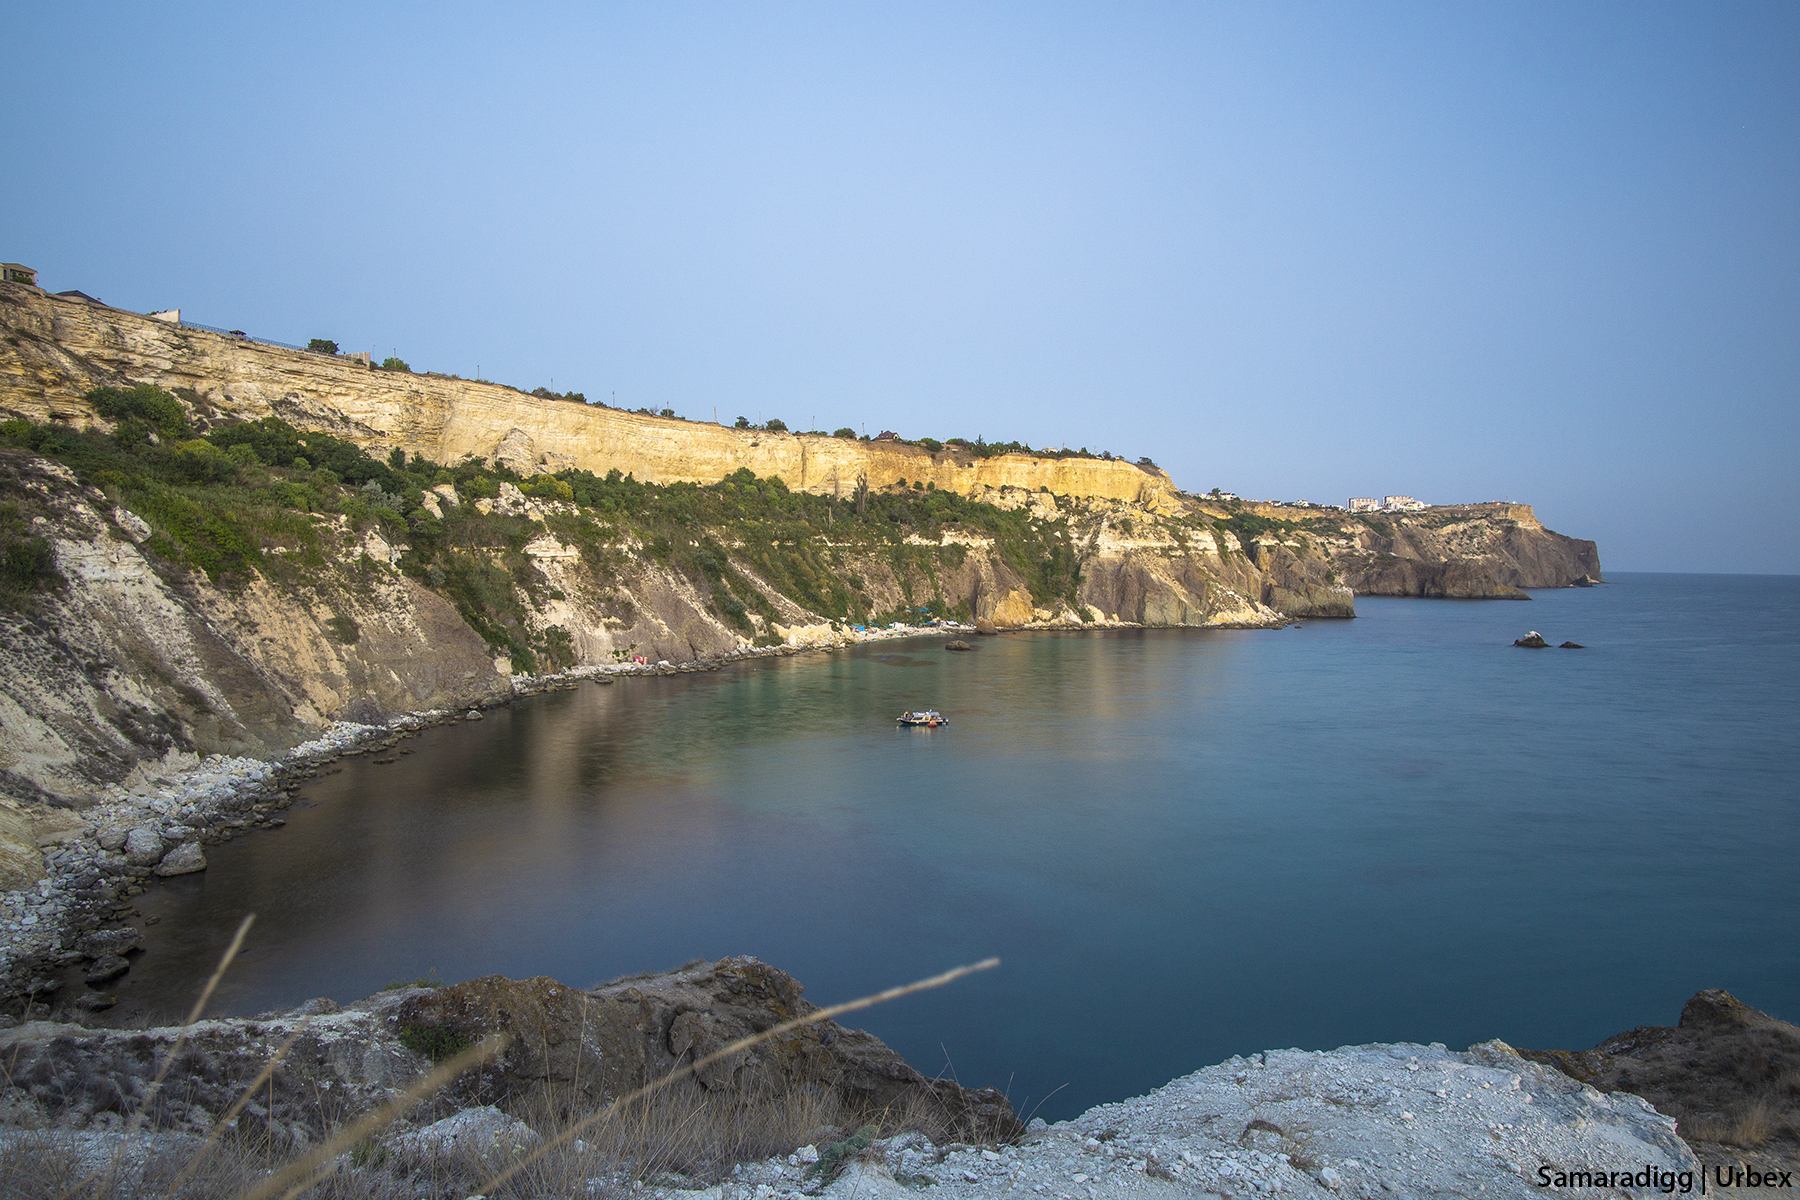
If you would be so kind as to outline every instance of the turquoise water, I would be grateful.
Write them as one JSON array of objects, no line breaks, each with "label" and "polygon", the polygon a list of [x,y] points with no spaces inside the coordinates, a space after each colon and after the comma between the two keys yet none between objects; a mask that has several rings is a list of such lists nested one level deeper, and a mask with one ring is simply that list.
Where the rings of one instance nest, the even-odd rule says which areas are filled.
[{"label": "turquoise water", "polygon": [[[1540,592],[1531,604],[1358,599],[1360,619],[1261,632],[1138,631],[1000,636],[958,655],[927,639],[548,695],[403,743],[418,752],[387,767],[356,759],[308,786],[286,829],[215,848],[205,875],[171,881],[139,903],[164,919],[121,993],[133,1002],[183,1008],[244,911],[260,915],[248,949],[221,990],[223,1008],[247,1014],[325,994],[344,1002],[412,976],[551,975],[576,985],[724,954],[753,954],[792,973],[824,1004],[995,954],[1001,969],[863,1014],[861,1021],[924,1070],[1006,1088],[1020,1109],[1056,1119],[1240,1052],[1385,1040],[1581,1047],[1636,1024],[1671,1023],[1694,990],[1721,985],[1755,1006],[1800,1018],[1800,651],[1800,578],[1633,575],[1601,589]],[[895,729],[895,713],[929,705],[952,717],[939,731]],[[1510,647],[1529,627],[1590,649],[1534,652]]]}]

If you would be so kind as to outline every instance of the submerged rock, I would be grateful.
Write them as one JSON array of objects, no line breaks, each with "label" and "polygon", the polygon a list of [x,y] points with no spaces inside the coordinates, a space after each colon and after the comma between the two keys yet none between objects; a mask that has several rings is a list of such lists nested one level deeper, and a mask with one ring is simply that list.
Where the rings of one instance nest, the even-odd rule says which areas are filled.
[{"label": "submerged rock", "polygon": [[125,955],[142,944],[143,936],[140,931],[130,928],[117,928],[96,930],[82,937],[76,945],[77,951],[85,957],[98,958],[108,955]]},{"label": "submerged rock", "polygon": [[1570,641],[1566,641],[1557,648],[1570,649],[1581,649],[1586,648],[1584,645]]},{"label": "submerged rock", "polygon": [[965,641],[958,639],[947,643],[945,647],[946,651],[971,651],[975,648]]},{"label": "submerged rock", "polygon": [[91,985],[109,982],[129,970],[129,963],[123,956],[116,954],[105,954],[94,961],[84,973],[84,981]]}]

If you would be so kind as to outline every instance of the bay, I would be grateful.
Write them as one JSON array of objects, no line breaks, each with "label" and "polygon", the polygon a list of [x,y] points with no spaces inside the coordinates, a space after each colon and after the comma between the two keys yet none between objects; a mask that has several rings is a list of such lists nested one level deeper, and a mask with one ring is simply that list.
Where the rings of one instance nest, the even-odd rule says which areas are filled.
[{"label": "bay", "polygon": [[[384,766],[365,756],[309,783],[284,829],[211,848],[205,874],[168,881],[138,901],[161,920],[119,992],[133,1007],[184,1010],[245,911],[259,920],[214,1009],[248,1015],[323,994],[345,1002],[415,976],[551,975],[575,986],[726,954],[753,954],[795,975],[825,1004],[995,953],[1002,968],[859,1017],[923,1071],[1006,1089],[1021,1112],[1057,1119],[1241,1052],[1399,1040],[1581,1047],[1640,1023],[1671,1023],[1692,991],[1721,985],[1756,1007],[1800,1017],[1800,964],[1790,947],[1800,916],[1800,578],[1622,575],[1607,587],[1536,593],[1533,603],[1357,599],[1359,618],[1275,631],[1144,630],[1002,635],[961,654],[924,638],[541,696],[402,743],[416,752]],[[894,714],[916,706],[942,709],[952,722],[939,730],[895,729]],[[1509,644],[1531,627],[1588,649],[1525,651]]]}]

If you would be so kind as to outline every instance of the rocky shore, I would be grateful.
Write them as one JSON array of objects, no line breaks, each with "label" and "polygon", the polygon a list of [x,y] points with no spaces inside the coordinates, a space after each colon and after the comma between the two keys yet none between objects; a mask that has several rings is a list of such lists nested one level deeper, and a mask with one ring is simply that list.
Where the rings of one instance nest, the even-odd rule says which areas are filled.
[{"label": "rocky shore", "polygon": [[[1443,1045],[1377,1044],[1320,1052],[1281,1050],[1232,1059],[1061,1123],[1022,1122],[1001,1093],[923,1077],[874,1036],[830,1022],[800,1027],[722,1060],[677,1084],[656,1141],[640,1120],[626,1146],[587,1125],[512,1195],[738,1200],[1039,1196],[1061,1200],[1195,1196],[1460,1196],[1769,1194],[1742,1181],[1781,1178],[1800,1128],[1781,1126],[1754,1156],[1730,1142],[1696,1143],[1695,1132],[1606,1076],[1648,1044],[1705,1064],[1685,1070],[1687,1092],[1735,1104],[1734,1078],[1714,1068],[1747,1045],[1792,1047],[1796,1029],[1712,991],[1696,997],[1675,1030],[1640,1029],[1584,1053],[1520,1052],[1497,1040],[1454,1052]],[[203,1156],[201,1138],[229,1113],[228,1143],[258,1147],[255,1165],[218,1150],[238,1188],[380,1105],[456,1046],[501,1033],[511,1040],[501,1056],[421,1100],[337,1161],[334,1197],[464,1197],[619,1094],[813,1008],[791,977],[753,959],[731,958],[579,990],[548,979],[485,978],[438,988],[399,988],[344,1008],[323,1000],[252,1019],[208,1020],[189,1028],[118,1031],[34,1021],[0,1032],[0,1054],[10,1066],[0,1093],[0,1168],[31,1154],[109,1168],[148,1192]],[[151,1084],[159,1065],[179,1051],[179,1064],[160,1091]],[[127,1124],[142,1111],[152,1133],[128,1134]]]},{"label": "rocky shore", "polygon": [[[554,675],[511,677],[509,696],[471,709],[412,712],[378,724],[339,722],[275,759],[210,755],[190,770],[152,778],[132,789],[109,784],[86,808],[72,809],[0,798],[0,918],[0,1020],[43,1018],[64,1007],[93,1015],[113,1006],[105,986],[127,972],[141,939],[139,914],[130,902],[162,878],[206,870],[205,848],[260,830],[278,829],[299,785],[339,759],[392,748],[430,726],[482,719],[483,709],[587,682],[605,686],[624,680],[716,671],[736,662],[848,648],[856,644],[912,638],[954,638],[974,627],[948,624],[823,631],[790,644],[740,648],[691,662],[622,663],[582,666]],[[1040,622],[1026,628],[1056,628]]]}]

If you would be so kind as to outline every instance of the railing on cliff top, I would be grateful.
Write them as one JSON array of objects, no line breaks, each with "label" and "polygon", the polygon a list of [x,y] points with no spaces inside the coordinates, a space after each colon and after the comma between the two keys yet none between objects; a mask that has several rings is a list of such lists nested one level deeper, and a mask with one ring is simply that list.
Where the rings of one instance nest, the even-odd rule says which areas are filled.
[{"label": "railing on cliff top", "polygon": [[266,338],[249,335],[240,330],[229,330],[184,320],[179,322],[180,327],[202,330],[246,341],[306,352],[325,354],[325,352],[312,350],[308,347],[301,346]]}]

